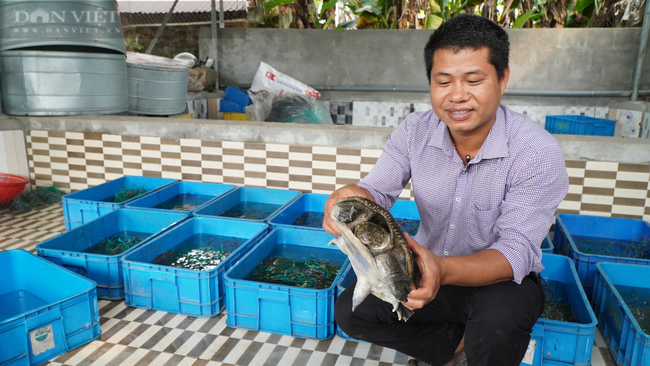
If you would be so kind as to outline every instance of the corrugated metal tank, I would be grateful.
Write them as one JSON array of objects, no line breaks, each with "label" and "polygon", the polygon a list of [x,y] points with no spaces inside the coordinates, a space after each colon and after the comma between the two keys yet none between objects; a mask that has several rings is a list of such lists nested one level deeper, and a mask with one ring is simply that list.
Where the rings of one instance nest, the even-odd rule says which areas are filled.
[{"label": "corrugated metal tank", "polygon": [[127,52],[127,65],[129,92],[129,113],[152,115],[170,115],[182,113],[185,111],[189,78],[189,68],[186,64],[163,57]]},{"label": "corrugated metal tank", "polygon": [[125,49],[120,18],[117,9],[116,1],[110,0],[43,0],[39,1],[25,0],[0,0],[0,51],[19,49],[41,46],[83,46],[92,47],[125,53]]},{"label": "corrugated metal tank", "polygon": [[0,51],[0,90],[2,94],[4,114],[16,115],[43,116],[122,113],[128,110],[128,92],[126,64],[124,55],[117,53],[110,54],[93,52],[66,52],[43,50]]}]

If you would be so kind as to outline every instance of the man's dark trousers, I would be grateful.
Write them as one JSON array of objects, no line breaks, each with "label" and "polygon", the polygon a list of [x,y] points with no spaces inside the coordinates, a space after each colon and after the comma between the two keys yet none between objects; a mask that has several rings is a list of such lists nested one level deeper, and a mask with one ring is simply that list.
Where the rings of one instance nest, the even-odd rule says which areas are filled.
[{"label": "man's dark trousers", "polygon": [[352,313],[352,296],[356,281],[338,296],[335,308],[335,316],[338,326],[350,337],[394,349],[421,361],[427,362],[434,366],[443,365],[450,360],[460,341],[465,333],[465,350],[470,366],[518,366],[525,355],[533,326],[544,309],[545,298],[538,275],[531,273],[519,284],[512,281],[500,282],[492,285],[480,287],[442,286],[434,300],[421,309],[416,310],[408,322],[399,321],[389,304],[370,294]]}]

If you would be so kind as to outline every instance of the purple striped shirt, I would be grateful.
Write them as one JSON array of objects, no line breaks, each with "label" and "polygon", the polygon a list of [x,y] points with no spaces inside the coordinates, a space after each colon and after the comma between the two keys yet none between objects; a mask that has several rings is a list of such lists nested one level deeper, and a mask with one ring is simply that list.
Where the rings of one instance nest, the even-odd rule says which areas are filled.
[{"label": "purple striped shirt", "polygon": [[380,157],[370,173],[359,182],[359,186],[367,189],[384,209],[392,206],[407,183],[411,179],[413,194],[422,220],[415,240],[439,256],[454,256],[471,254],[489,248],[501,252],[512,266],[515,282],[520,283],[529,272],[541,272],[541,245],[548,233],[556,210],[568,191],[568,179],[562,148],[555,138],[525,115],[517,113],[501,103],[497,113],[496,120],[481,148],[468,164],[466,169],[457,153],[446,125],[432,111],[412,113],[392,132]]}]

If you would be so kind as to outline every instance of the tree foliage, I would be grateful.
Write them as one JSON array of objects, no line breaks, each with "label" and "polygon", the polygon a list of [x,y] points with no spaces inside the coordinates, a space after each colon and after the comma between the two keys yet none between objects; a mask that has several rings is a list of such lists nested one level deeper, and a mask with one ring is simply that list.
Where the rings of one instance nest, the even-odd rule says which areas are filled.
[{"label": "tree foliage", "polygon": [[577,27],[637,27],[641,26],[645,0],[251,0],[248,19],[250,26],[286,28],[345,29],[349,28],[364,29],[435,29],[442,23],[461,13],[476,14],[489,19],[505,28],[554,28]]}]

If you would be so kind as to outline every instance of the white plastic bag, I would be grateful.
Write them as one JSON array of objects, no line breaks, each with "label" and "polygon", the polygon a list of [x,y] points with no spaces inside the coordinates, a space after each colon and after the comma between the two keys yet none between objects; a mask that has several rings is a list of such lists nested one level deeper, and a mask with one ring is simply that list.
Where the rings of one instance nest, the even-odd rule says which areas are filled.
[{"label": "white plastic bag", "polygon": [[254,77],[250,90],[255,92],[264,91],[277,95],[290,94],[298,94],[307,95],[316,98],[320,96],[319,92],[309,86],[286,75],[276,70],[269,65],[263,62],[262,61]]}]

